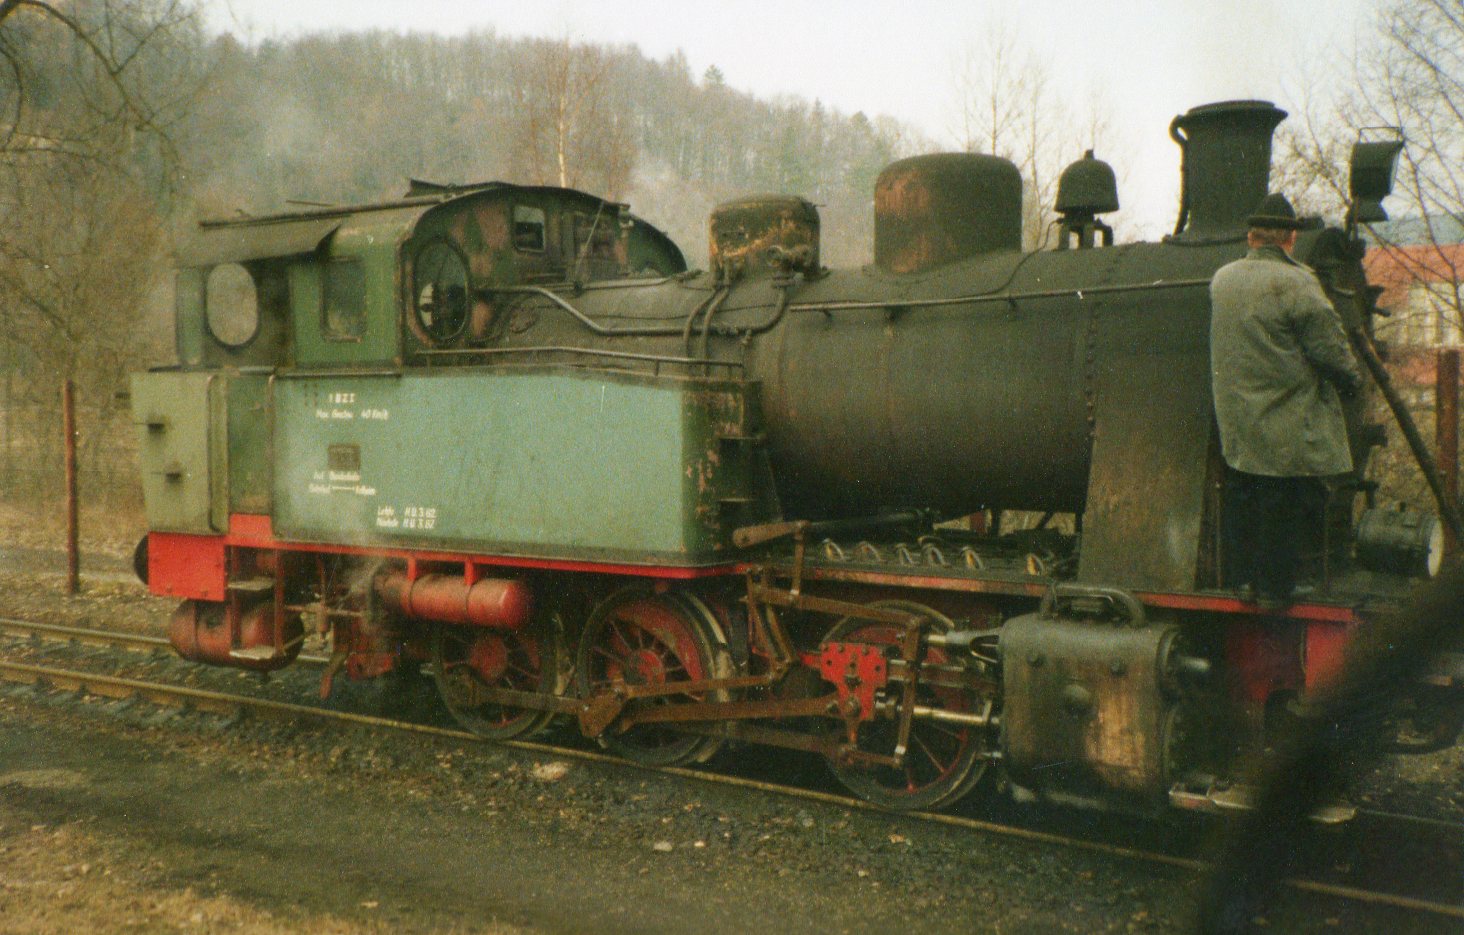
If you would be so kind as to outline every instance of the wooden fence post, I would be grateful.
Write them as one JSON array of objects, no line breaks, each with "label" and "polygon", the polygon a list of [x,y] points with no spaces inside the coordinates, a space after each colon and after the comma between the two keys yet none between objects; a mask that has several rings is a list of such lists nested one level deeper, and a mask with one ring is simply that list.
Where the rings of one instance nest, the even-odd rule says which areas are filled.
[{"label": "wooden fence post", "polygon": [[73,595],[79,592],[78,507],[74,389],[73,382],[68,379],[63,382],[62,395],[65,465],[65,487],[67,535],[67,593]]},{"label": "wooden fence post", "polygon": [[[1439,469],[1445,494],[1451,504],[1458,505],[1459,403],[1460,353],[1459,348],[1439,348],[1436,359],[1435,400],[1436,446]],[[1445,554],[1451,556],[1459,550],[1459,544],[1452,529],[1445,523]]]}]

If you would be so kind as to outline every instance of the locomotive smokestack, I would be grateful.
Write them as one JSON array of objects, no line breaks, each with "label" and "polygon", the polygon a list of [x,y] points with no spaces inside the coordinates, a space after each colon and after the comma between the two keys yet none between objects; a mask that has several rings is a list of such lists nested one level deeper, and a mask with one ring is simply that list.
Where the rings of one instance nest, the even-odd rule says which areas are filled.
[{"label": "locomotive smokestack", "polygon": [[1231,101],[1198,106],[1172,120],[1169,134],[1182,148],[1182,190],[1181,213],[1174,235],[1183,240],[1207,240],[1242,236],[1245,218],[1268,191],[1272,133],[1287,114],[1268,101]]}]

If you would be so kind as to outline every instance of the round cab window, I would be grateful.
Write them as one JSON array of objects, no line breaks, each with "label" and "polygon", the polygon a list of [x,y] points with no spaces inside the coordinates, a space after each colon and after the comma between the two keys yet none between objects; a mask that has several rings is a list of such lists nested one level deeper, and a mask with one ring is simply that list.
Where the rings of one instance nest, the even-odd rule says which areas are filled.
[{"label": "round cab window", "polygon": [[213,268],[207,276],[205,301],[207,327],[217,341],[227,346],[236,347],[246,344],[255,336],[259,326],[258,303],[254,279],[241,264],[225,264]]},{"label": "round cab window", "polygon": [[468,320],[469,298],[469,276],[466,262],[460,253],[449,244],[441,241],[427,244],[416,255],[413,272],[414,311],[418,323],[433,343],[442,344],[451,341],[461,333]]}]

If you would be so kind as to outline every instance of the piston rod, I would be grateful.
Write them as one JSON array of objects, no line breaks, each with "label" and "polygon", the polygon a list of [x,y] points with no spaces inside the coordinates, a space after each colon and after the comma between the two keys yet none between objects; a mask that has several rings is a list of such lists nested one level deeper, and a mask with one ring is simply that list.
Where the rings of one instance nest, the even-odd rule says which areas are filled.
[{"label": "piston rod", "polygon": [[999,726],[1000,717],[991,713],[989,709],[980,713],[960,712],[920,705],[915,705],[912,709],[912,713],[915,718],[962,726],[980,727]]}]

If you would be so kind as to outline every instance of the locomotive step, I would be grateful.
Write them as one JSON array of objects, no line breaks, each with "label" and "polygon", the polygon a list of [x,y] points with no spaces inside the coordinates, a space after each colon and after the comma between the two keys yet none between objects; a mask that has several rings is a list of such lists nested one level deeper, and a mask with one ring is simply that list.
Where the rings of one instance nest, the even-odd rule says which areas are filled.
[{"label": "locomotive step", "polygon": [[248,661],[267,661],[287,656],[304,641],[301,636],[287,642],[281,650],[277,650],[275,646],[271,644],[232,649],[229,654],[231,658]]},{"label": "locomotive step", "polygon": [[262,593],[272,591],[275,585],[275,579],[268,577],[253,577],[255,578],[240,579],[228,582],[227,589],[232,592],[239,593]]},{"label": "locomotive step", "polygon": [[231,658],[252,661],[265,661],[277,658],[280,654],[276,653],[275,648],[271,645],[237,649],[231,650],[229,654]]}]

